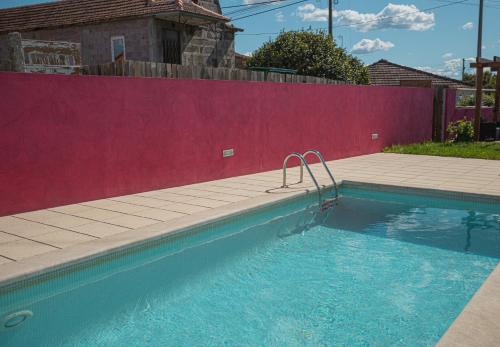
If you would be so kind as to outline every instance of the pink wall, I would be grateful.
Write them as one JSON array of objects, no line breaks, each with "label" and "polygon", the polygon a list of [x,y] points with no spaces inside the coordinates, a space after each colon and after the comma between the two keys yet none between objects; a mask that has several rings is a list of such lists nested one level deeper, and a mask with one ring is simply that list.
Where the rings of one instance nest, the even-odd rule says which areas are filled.
[{"label": "pink wall", "polygon": [[[445,89],[446,96],[445,115],[445,130],[450,122],[460,120],[466,118],[470,120],[474,119],[475,107],[456,107],[456,89]],[[489,121],[493,119],[493,107],[482,107],[482,114],[483,118]]]},{"label": "pink wall", "polygon": [[[291,152],[317,148],[328,159],[378,152],[387,145],[422,141],[430,138],[432,124],[432,89],[417,88],[262,83],[256,82],[176,80],[137,78],[0,73],[0,159],[0,215],[167,187],[280,168],[285,155]],[[222,159],[221,150],[234,147],[236,156]],[[371,140],[371,133],[379,133],[379,140]]]}]

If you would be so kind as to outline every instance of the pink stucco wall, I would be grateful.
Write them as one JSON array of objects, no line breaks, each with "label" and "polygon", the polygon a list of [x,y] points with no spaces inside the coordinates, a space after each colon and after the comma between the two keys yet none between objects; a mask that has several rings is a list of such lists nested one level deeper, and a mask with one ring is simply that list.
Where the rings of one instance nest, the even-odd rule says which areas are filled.
[{"label": "pink stucco wall", "polygon": [[[473,107],[456,107],[456,89],[445,89],[446,96],[445,115],[445,130],[450,122],[452,122],[466,118],[466,119],[470,120],[474,120],[475,108]],[[493,118],[493,107],[483,107],[481,112],[483,120],[484,119],[490,122]]]},{"label": "pink stucco wall", "polygon": [[[421,88],[261,83],[257,82],[179,80],[86,76],[72,76],[0,73],[0,159],[0,215],[167,187],[280,168],[284,156],[293,151],[320,150],[328,160],[376,152],[391,144],[416,142],[430,139],[432,123],[432,90]],[[234,148],[235,156],[222,159],[222,149]],[[379,133],[379,139],[372,140],[371,133]]]}]

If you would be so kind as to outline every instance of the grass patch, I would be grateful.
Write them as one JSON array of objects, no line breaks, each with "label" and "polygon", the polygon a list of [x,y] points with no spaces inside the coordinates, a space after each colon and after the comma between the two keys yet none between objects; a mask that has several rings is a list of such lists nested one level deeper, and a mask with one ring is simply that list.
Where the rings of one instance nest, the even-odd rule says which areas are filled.
[{"label": "grass patch", "polygon": [[441,156],[449,157],[472,158],[483,159],[500,160],[500,143],[496,142],[479,142],[457,143],[424,142],[424,143],[405,145],[394,145],[390,147],[386,147],[384,150],[385,153],[390,153],[411,154]]}]

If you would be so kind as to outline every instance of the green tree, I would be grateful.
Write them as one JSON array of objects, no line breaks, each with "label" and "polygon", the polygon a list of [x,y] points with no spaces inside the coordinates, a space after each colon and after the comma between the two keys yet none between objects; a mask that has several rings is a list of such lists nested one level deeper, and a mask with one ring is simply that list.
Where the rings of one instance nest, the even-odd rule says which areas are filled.
[{"label": "green tree", "polygon": [[[497,74],[494,74],[490,71],[484,71],[483,74],[483,88],[486,89],[495,89],[496,79]],[[463,81],[472,85],[475,86],[476,78],[476,74],[472,74],[466,73],[464,75]]]},{"label": "green tree", "polygon": [[[475,97],[474,93],[469,95],[465,95],[459,98],[457,102],[458,106],[475,106]],[[494,94],[488,93],[483,93],[482,98],[482,105],[484,106],[493,107],[494,105]]]},{"label": "green tree", "polygon": [[[490,71],[483,71],[483,89],[495,89],[496,83],[497,74],[493,73]],[[474,93],[469,95],[465,95],[458,99],[458,106],[475,106],[475,97]],[[492,107],[494,104],[494,93],[488,92],[484,92],[482,98],[482,105],[485,106]],[[475,86],[476,79],[476,75],[474,74],[465,73],[464,76],[463,81],[472,85]]]},{"label": "green tree", "polygon": [[369,80],[368,77],[368,70],[360,60],[346,53],[345,49],[336,46],[326,33],[321,31],[317,32],[307,31],[291,31],[287,32],[282,32],[273,40],[265,43],[253,53],[252,57],[247,62],[247,67],[270,67],[294,69],[301,75],[321,77],[349,82],[359,84],[367,84]]}]

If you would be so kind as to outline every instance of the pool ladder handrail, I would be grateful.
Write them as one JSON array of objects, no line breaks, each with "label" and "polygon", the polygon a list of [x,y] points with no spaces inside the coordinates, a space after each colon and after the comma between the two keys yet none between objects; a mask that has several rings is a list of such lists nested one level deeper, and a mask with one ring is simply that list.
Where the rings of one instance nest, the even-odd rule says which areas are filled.
[{"label": "pool ladder handrail", "polygon": [[318,192],[320,207],[322,202],[321,195],[321,189],[317,181],[305,159],[302,154],[295,152],[293,152],[287,156],[284,160],[283,165],[283,183],[282,188],[285,188],[289,186],[286,183],[286,176],[287,162],[290,158],[295,157],[299,159],[301,164],[301,181],[298,183],[302,182],[303,178],[303,166],[305,166],[309,174],[315,185]]},{"label": "pool ladder handrail", "polygon": [[[304,160],[308,154],[314,154],[320,160],[324,167],[331,180],[332,180],[335,193],[335,199],[338,199],[338,189],[337,184],[333,175],[331,171],[327,165],[322,155],[319,151],[315,150],[308,150],[303,154]],[[301,183],[303,179],[303,169],[301,164]]]},{"label": "pool ladder handrail", "polygon": [[[335,194],[333,201],[334,202],[338,200],[338,188],[334,177],[327,165],[322,155],[319,151],[315,150],[309,150],[301,154],[294,152],[286,157],[283,164],[283,183],[282,188],[287,188],[286,179],[286,165],[289,158],[294,157],[298,157],[300,160],[300,179],[298,183],[303,183],[303,166],[305,166],[311,177],[318,191],[320,205],[322,209],[323,208],[321,196],[321,190],[318,183],[309,166],[305,158],[308,154],[314,154],[320,160],[333,183]],[[331,201],[327,201],[327,203],[331,203]]]}]

